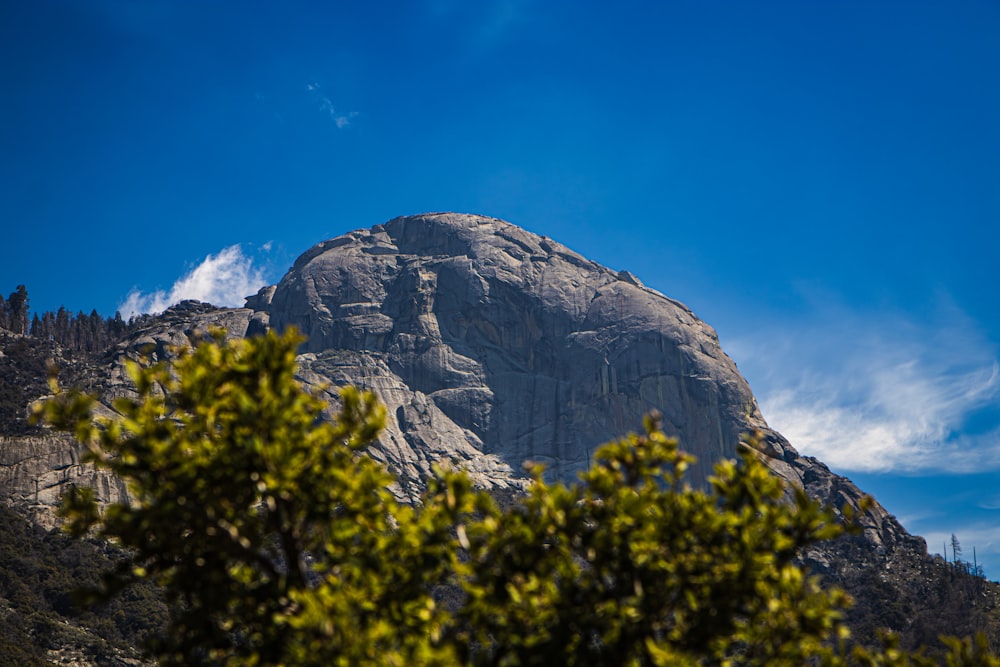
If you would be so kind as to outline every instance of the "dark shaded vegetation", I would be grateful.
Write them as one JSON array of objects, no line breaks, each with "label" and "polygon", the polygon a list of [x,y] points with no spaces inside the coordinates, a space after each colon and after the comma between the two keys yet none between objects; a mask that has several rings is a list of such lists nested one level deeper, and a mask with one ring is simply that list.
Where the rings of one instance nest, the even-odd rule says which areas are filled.
[{"label": "dark shaded vegetation", "polygon": [[843,587],[856,601],[845,616],[855,638],[867,645],[876,644],[879,631],[886,630],[898,634],[902,648],[911,650],[924,646],[932,650],[940,645],[939,636],[943,634],[967,636],[983,633],[994,651],[1000,650],[1000,585],[983,577],[978,569],[961,561],[953,563],[938,557],[930,557],[923,551],[906,544],[879,554],[860,536],[845,536],[826,547],[833,567],[821,570],[826,584]]},{"label": "dark shaded vegetation", "polygon": [[49,392],[48,383],[50,368],[55,368],[60,384],[96,390],[103,381],[101,366],[105,360],[104,355],[65,348],[50,339],[19,335],[0,329],[0,436],[12,436],[38,434],[42,432],[42,427],[28,423],[29,404]]},{"label": "dark shaded vegetation", "polygon": [[49,364],[56,366],[60,383],[64,386],[81,386],[91,390],[100,379],[95,369],[106,353],[130,334],[148,323],[152,317],[145,315],[133,317],[126,323],[117,312],[113,318],[103,318],[94,310],[87,316],[81,311],[75,316],[62,307],[56,312],[30,315],[28,291],[21,284],[6,300],[0,295],[0,435],[11,436],[38,434],[42,428],[28,424],[27,405],[48,392],[47,384]]},{"label": "dark shaded vegetation", "polygon": [[120,658],[136,655],[136,648],[165,627],[167,612],[160,593],[150,584],[134,587],[126,594],[98,606],[78,605],[78,591],[99,586],[101,573],[123,559],[123,554],[105,544],[89,540],[75,540],[57,530],[47,531],[26,521],[19,513],[0,503],[0,654],[3,664],[32,665],[49,664],[45,653],[50,649],[73,649],[99,664],[120,664]]},{"label": "dark shaded vegetation", "polygon": [[48,392],[47,382],[49,365],[54,364],[58,370],[60,381],[70,386],[92,386],[95,378],[94,367],[97,359],[86,353],[73,353],[62,348],[53,341],[26,336],[15,335],[0,329],[0,435],[9,436],[36,434],[42,431],[39,427],[28,423],[28,404]]}]

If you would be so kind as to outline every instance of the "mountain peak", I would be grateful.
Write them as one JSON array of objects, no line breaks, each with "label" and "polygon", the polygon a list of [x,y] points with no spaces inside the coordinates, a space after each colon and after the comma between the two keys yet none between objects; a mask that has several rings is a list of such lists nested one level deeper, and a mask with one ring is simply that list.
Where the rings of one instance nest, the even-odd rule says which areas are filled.
[{"label": "mountain peak", "polygon": [[[589,466],[596,447],[641,426],[643,414],[660,412],[664,429],[699,459],[689,472],[693,484],[704,484],[716,461],[732,457],[746,432],[762,433],[758,453],[774,473],[828,505],[861,507],[862,491],[815,459],[800,456],[782,436],[767,427],[748,384],[720,346],[716,332],[681,303],[650,289],[628,271],[612,271],[554,241],[495,218],[455,213],[431,213],[398,218],[319,243],[301,255],[280,282],[248,297],[246,308],[220,308],[188,301],[150,318],[100,364],[107,374],[88,381],[101,392],[102,413],[113,414],[113,398],[132,392],[124,361],[142,356],[162,361],[212,326],[224,327],[232,338],[295,326],[309,337],[299,356],[299,380],[330,403],[330,418],[337,408],[336,387],[350,384],[375,391],[389,410],[386,429],[369,453],[395,473],[399,497],[416,499],[436,463],[447,462],[464,468],[479,486],[501,493],[522,491],[526,486],[525,462],[544,462],[548,477],[569,482]],[[77,464],[82,446],[68,438],[35,435],[5,438],[7,494],[47,524],[61,489],[71,484],[93,487],[102,503],[120,500],[128,494],[121,481],[96,475]],[[804,558],[818,570],[849,583],[866,581],[867,572],[923,570],[929,560],[922,540],[911,536],[877,503],[859,516],[862,536],[811,551]]]},{"label": "mountain peak", "polygon": [[[415,482],[431,463],[421,451],[444,452],[471,447],[460,459],[491,458],[488,467],[518,472],[525,460],[545,461],[552,476],[572,481],[599,444],[640,425],[643,415],[655,409],[664,415],[664,427],[701,458],[694,476],[703,482],[716,459],[733,455],[743,433],[768,428],[745,381],[720,347],[714,330],[680,303],[646,287],[630,272],[610,270],[556,242],[496,218],[458,213],[432,213],[403,217],[319,243],[301,256],[279,284],[248,301],[278,331],[293,324],[307,335],[305,366],[337,384],[350,381],[378,390],[391,409],[388,437],[396,451],[419,462],[399,461],[400,470],[412,470]],[[767,446],[779,458],[795,453],[781,437],[772,433]]]}]

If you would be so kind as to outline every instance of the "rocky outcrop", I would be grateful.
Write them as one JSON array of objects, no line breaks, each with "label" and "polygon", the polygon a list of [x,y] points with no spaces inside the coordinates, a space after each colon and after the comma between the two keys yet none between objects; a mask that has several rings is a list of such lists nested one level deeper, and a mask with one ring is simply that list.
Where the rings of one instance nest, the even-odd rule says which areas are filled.
[{"label": "rocky outcrop", "polygon": [[[762,455],[775,473],[834,506],[857,505],[863,493],[814,459],[801,457],[781,435],[769,429],[744,378],[720,346],[715,331],[682,304],[644,286],[633,274],[600,266],[556,242],[494,218],[446,213],[399,218],[318,244],[302,255],[279,283],[247,301],[256,309],[255,319],[277,329],[295,326],[308,336],[301,359],[303,379],[312,384],[356,384],[375,390],[390,409],[390,425],[374,455],[390,464],[407,490],[416,490],[432,463],[443,458],[460,461],[486,487],[511,485],[526,460],[543,462],[551,477],[571,482],[588,465],[596,446],[641,425],[642,415],[654,410],[662,413],[664,429],[700,459],[691,476],[695,483],[703,483],[716,460],[733,456],[744,433],[763,432]],[[876,547],[912,538],[878,505],[866,517],[866,534]]]},{"label": "rocky outcrop", "polygon": [[0,487],[9,501],[22,507],[39,523],[49,526],[54,524],[53,510],[66,487],[71,484],[94,488],[98,501],[104,503],[120,502],[126,499],[127,495],[124,483],[106,472],[97,470],[91,465],[80,464],[82,446],[71,437],[63,435],[46,434],[35,436],[0,437]]},{"label": "rocky outcrop", "polygon": [[143,357],[156,361],[171,357],[176,346],[188,346],[200,335],[205,334],[213,327],[225,328],[230,337],[243,337],[254,312],[248,309],[222,309],[203,303],[188,301],[175,306],[153,319],[101,359],[93,359],[86,355],[73,355],[51,343],[40,344],[22,336],[7,333],[0,337],[0,355],[4,348],[11,353],[17,347],[19,366],[35,369],[34,376],[23,382],[25,404],[18,407],[16,433],[0,433],[0,492],[3,500],[22,509],[37,523],[50,527],[56,523],[55,510],[62,494],[71,485],[93,488],[98,501],[104,504],[127,501],[127,487],[121,480],[80,460],[84,448],[70,436],[38,427],[23,426],[31,402],[46,395],[46,357],[63,370],[61,382],[64,386],[83,386],[100,397],[96,412],[106,416],[114,414],[111,404],[116,397],[130,394],[133,388],[125,370],[124,360]]},{"label": "rocky outcrop", "polygon": [[[550,478],[571,481],[589,465],[596,446],[639,427],[644,413],[661,412],[664,429],[699,459],[690,480],[701,485],[718,459],[733,456],[745,432],[761,432],[758,454],[775,474],[828,505],[858,507],[864,493],[816,459],[802,456],[765,423],[748,384],[721,348],[714,330],[680,303],[644,286],[637,276],[598,265],[557,243],[493,218],[445,213],[404,217],[320,243],[303,254],[278,284],[264,288],[239,309],[186,301],[147,321],[102,358],[77,358],[18,335],[0,331],[0,488],[4,501],[26,510],[37,521],[50,526],[58,497],[69,484],[90,486],[107,503],[127,498],[122,483],[79,463],[81,450],[73,440],[25,423],[26,403],[45,394],[45,358],[50,355],[70,371],[63,384],[81,384],[99,394],[103,411],[110,415],[113,398],[133,392],[123,363],[128,359],[165,360],[215,326],[236,338],[294,326],[308,336],[299,356],[299,380],[330,400],[330,416],[336,409],[336,388],[350,383],[375,391],[388,408],[388,426],[369,454],[385,463],[400,480],[394,490],[403,498],[416,498],[435,463],[446,462],[466,468],[479,486],[505,493],[525,488],[524,462],[544,462]],[[861,515],[861,534],[809,550],[803,557],[813,570],[848,589],[858,599],[851,627],[887,627],[904,634],[904,641],[924,641],[909,626],[931,589],[953,576],[947,565],[928,558],[922,538],[912,536],[877,502]],[[888,623],[899,600],[908,600],[909,610]]]},{"label": "rocky outcrop", "polygon": [[[247,299],[247,308],[223,308],[187,301],[154,318],[108,355],[98,386],[106,411],[115,397],[132,391],[123,367],[126,358],[164,359],[212,327],[224,327],[232,338],[294,326],[308,336],[300,355],[300,380],[327,396],[336,410],[336,387],[351,383],[375,391],[389,408],[388,427],[371,453],[398,475],[400,496],[415,498],[435,462],[448,461],[466,468],[481,487],[500,490],[524,488],[523,466],[526,461],[544,462],[550,478],[571,481],[588,466],[596,446],[640,426],[643,415],[654,410],[662,414],[664,429],[700,460],[692,471],[692,482],[702,484],[718,459],[733,456],[744,433],[759,430],[764,436],[760,453],[774,472],[831,505],[857,505],[862,492],[814,459],[801,457],[782,436],[768,428],[747,383],[720,346],[715,331],[682,304],[644,286],[633,274],[600,266],[556,242],[492,217],[445,213],[403,217],[318,244],[303,254],[280,282]],[[7,497],[49,507],[67,482],[95,486],[109,501],[119,499],[124,490],[77,463],[80,453],[72,441],[57,437],[0,441],[0,473]],[[879,549],[913,539],[878,505],[866,515],[866,539]]]},{"label": "rocky outcrop", "polygon": [[507,476],[529,460],[545,463],[550,476],[569,481],[587,467],[596,446],[641,424],[642,415],[654,409],[663,413],[664,427],[696,452],[704,464],[694,473],[702,481],[712,461],[733,454],[743,432],[766,427],[746,382],[720,348],[715,332],[683,305],[641,285],[636,278],[592,263],[564,246],[496,219],[469,215],[435,214],[402,218],[321,243],[302,255],[264,304],[270,326],[279,329],[294,325],[307,335],[303,367],[322,378],[354,382],[378,391],[390,407],[390,458],[407,475],[425,473],[420,452],[455,453],[475,470],[488,469]]}]

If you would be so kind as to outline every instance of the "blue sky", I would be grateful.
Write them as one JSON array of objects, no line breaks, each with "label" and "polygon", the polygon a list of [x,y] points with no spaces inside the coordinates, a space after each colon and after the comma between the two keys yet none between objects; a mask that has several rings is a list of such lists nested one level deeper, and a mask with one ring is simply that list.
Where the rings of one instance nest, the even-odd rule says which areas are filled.
[{"label": "blue sky", "polygon": [[685,302],[718,330],[724,347],[747,376],[769,421],[798,447],[860,483],[936,551],[952,532],[1000,579],[1000,267],[1000,3],[990,0],[951,2],[617,2],[501,0],[376,3],[50,1],[0,3],[0,291],[26,283],[33,310],[150,309],[187,296],[235,306],[264,282],[276,282],[298,254],[321,240],[405,214],[449,210],[494,215],[553,238],[610,267],[630,270],[649,285]]}]

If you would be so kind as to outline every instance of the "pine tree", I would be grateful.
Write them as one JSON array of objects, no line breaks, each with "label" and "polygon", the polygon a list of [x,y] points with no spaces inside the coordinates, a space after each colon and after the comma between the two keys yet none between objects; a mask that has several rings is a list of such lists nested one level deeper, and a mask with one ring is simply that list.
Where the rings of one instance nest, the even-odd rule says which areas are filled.
[{"label": "pine tree", "polygon": [[16,333],[24,334],[28,332],[28,323],[29,301],[27,291],[25,285],[18,285],[15,292],[11,293],[7,300],[9,316],[9,322],[8,326],[10,330]]},{"label": "pine tree", "polygon": [[60,306],[55,317],[55,328],[54,332],[55,340],[62,345],[68,346],[70,335],[70,316],[65,307]]},{"label": "pine tree", "polygon": [[42,317],[42,326],[46,336],[50,338],[54,338],[55,328],[55,315],[50,311],[46,311]]}]

